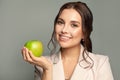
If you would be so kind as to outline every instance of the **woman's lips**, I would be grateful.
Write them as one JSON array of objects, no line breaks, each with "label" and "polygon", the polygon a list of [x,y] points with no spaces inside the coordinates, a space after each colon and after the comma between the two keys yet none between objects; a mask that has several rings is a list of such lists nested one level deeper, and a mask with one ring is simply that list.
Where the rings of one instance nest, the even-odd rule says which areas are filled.
[{"label": "woman's lips", "polygon": [[59,35],[60,42],[61,41],[67,41],[72,37],[65,35]]}]

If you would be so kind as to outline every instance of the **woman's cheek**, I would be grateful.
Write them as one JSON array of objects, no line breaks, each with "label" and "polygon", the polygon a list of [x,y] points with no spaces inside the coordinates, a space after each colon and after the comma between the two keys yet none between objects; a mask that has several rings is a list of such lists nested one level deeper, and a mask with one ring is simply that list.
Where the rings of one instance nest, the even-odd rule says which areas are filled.
[{"label": "woman's cheek", "polygon": [[56,28],[55,31],[55,36],[58,41],[59,33],[60,31]]}]

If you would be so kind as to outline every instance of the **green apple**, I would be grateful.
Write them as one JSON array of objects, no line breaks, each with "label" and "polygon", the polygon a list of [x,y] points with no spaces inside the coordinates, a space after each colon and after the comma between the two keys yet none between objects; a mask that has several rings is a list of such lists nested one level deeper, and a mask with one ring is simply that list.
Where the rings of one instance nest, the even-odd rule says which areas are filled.
[{"label": "green apple", "polygon": [[31,52],[32,50],[33,55],[37,57],[40,57],[43,53],[43,45],[41,41],[37,40],[29,40],[31,41],[27,41],[24,46],[30,50]]}]

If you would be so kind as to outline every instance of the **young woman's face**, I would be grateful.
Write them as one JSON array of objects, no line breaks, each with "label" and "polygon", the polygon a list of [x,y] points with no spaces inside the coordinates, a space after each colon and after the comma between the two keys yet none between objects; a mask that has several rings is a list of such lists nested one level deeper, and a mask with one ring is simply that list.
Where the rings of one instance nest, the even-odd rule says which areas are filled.
[{"label": "young woman's face", "polygon": [[82,28],[82,20],[80,15],[76,10],[72,9],[66,9],[64,10],[63,10],[60,16],[59,16],[57,21],[55,27],[56,38],[59,44],[62,48],[68,48],[78,46],[80,46],[80,42],[83,37]]}]

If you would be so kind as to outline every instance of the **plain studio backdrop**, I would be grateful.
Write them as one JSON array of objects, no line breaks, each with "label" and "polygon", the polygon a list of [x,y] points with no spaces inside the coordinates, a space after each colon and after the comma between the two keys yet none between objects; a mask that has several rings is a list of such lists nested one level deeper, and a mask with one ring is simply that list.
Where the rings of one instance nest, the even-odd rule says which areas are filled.
[{"label": "plain studio backdrop", "polygon": [[[44,55],[48,55],[49,54],[49,50],[47,48],[47,44],[50,39],[53,29],[53,25],[54,19],[58,12],[58,11],[62,4],[69,1],[78,1],[76,0],[0,0],[0,80],[33,80],[34,78],[34,67],[28,63],[24,61],[22,56],[21,53],[21,49],[26,41],[35,39],[40,40],[43,42],[44,46]],[[93,13],[94,18],[93,27],[93,31],[91,36],[93,43],[93,52],[96,53],[101,54],[108,55],[110,59],[111,66],[115,80],[120,80],[120,46],[120,30],[120,4],[120,0],[80,0],[87,3]]]}]

